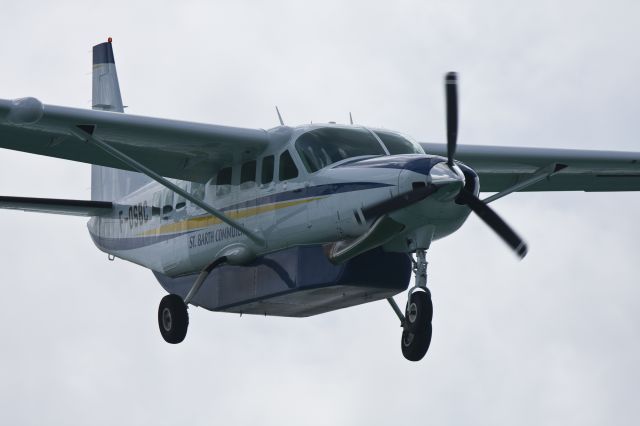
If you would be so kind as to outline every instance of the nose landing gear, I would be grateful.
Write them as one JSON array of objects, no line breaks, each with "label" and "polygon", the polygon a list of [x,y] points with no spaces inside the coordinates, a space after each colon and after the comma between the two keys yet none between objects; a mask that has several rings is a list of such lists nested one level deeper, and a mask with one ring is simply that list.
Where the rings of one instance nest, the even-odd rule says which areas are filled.
[{"label": "nose landing gear", "polygon": [[415,274],[415,286],[409,290],[407,303],[404,315],[392,297],[387,299],[401,322],[403,329],[401,341],[401,348],[404,357],[411,361],[419,361],[424,357],[428,350],[431,342],[432,334],[432,326],[433,308],[430,291],[426,286],[427,282],[427,267],[426,254],[425,250],[418,250],[416,253],[416,259],[413,270]]},{"label": "nose landing gear", "polygon": [[432,334],[432,326],[431,322],[433,309],[429,290],[425,288],[426,291],[415,291],[410,294],[405,313],[405,323],[402,334],[401,345],[403,356],[410,361],[418,361],[422,359],[427,352],[431,342]]}]

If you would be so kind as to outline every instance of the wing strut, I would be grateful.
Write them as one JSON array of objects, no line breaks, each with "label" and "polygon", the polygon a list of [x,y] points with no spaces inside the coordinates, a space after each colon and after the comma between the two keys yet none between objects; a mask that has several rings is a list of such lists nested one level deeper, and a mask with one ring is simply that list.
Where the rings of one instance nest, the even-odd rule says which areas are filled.
[{"label": "wing strut", "polygon": [[71,129],[71,133],[82,140],[91,143],[113,157],[121,161],[133,169],[148,176],[170,190],[178,194],[230,226],[240,231],[256,243],[264,246],[265,242],[263,238],[236,221],[229,218],[217,209],[205,202],[196,198],[189,193],[135,160],[118,150],[99,138],[92,135],[94,128],[92,125],[82,125]]},{"label": "wing strut", "polygon": [[514,192],[519,191],[536,183],[546,178],[549,178],[567,167],[567,165],[555,163],[550,165],[539,168],[531,177],[508,188],[483,200],[486,204],[501,198]]}]

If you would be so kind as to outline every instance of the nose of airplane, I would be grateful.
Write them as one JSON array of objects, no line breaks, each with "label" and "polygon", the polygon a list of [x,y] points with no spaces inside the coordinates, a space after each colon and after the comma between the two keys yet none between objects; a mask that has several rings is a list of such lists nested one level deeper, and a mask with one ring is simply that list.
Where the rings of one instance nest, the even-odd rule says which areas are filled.
[{"label": "nose of airplane", "polygon": [[445,200],[456,197],[465,184],[465,177],[461,169],[455,164],[452,168],[445,162],[441,162],[434,165],[429,172],[430,183],[438,187],[438,198]]},{"label": "nose of airplane", "polygon": [[429,176],[432,184],[444,184],[456,182],[460,182],[464,183],[464,176],[461,170],[455,165],[451,167],[445,162],[441,162],[434,165],[429,172]]}]

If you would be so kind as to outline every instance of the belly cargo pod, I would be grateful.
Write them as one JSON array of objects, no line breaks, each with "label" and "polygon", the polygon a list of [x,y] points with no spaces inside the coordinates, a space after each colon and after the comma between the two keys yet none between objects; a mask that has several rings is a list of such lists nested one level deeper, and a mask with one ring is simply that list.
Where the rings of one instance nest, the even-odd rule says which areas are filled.
[{"label": "belly cargo pod", "polygon": [[[376,249],[356,257],[340,265],[334,265],[329,262],[320,245],[290,248],[261,257],[248,266],[220,266],[211,273],[191,303],[209,310],[248,314],[296,317],[305,317],[389,297],[405,290],[408,286],[411,274],[411,260],[409,255],[401,253],[389,253]],[[197,274],[173,278],[154,272],[158,280],[166,291],[185,297],[196,278]]]}]

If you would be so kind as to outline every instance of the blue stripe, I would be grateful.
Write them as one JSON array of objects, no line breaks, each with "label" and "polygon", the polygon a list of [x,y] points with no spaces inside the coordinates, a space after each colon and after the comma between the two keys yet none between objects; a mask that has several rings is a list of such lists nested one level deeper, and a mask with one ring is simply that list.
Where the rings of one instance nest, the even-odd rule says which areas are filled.
[{"label": "blue stripe", "polygon": [[[389,184],[370,182],[352,182],[348,183],[340,183],[320,185],[288,191],[261,197],[256,199],[232,205],[221,209],[222,212],[238,209],[300,199],[364,190],[383,187],[394,186]],[[137,249],[201,230],[200,228],[178,233],[132,237],[112,238],[99,236],[90,232],[91,237],[96,245],[105,250],[126,250]],[[195,219],[201,217],[206,217],[211,215],[205,214],[204,215],[189,217],[188,219]]]},{"label": "blue stripe", "polygon": [[374,168],[403,169],[408,170],[425,175],[428,175],[433,166],[439,163],[447,161],[444,157],[436,156],[428,156],[416,154],[399,155],[380,157],[368,158],[340,164],[335,168]]},{"label": "blue stripe", "polygon": [[392,186],[394,185],[372,182],[349,182],[347,183],[340,183],[319,185],[278,193],[239,203],[223,208],[222,211],[226,211],[249,207],[255,207],[263,205],[306,198],[331,195],[341,193],[365,190],[370,189]]}]

